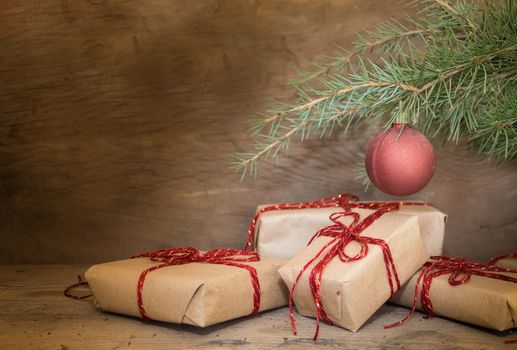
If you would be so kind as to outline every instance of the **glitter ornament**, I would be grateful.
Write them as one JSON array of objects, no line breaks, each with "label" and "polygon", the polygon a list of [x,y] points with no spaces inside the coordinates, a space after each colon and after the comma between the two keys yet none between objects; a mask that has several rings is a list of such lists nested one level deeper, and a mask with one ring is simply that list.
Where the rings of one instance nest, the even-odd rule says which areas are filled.
[{"label": "glitter ornament", "polygon": [[396,196],[407,196],[416,193],[425,187],[431,179],[434,173],[436,161],[433,146],[425,135],[413,129],[406,124],[400,123],[394,123],[388,131],[379,133],[372,141],[369,147],[366,155],[365,164],[368,175],[373,184],[382,191],[388,194]]}]

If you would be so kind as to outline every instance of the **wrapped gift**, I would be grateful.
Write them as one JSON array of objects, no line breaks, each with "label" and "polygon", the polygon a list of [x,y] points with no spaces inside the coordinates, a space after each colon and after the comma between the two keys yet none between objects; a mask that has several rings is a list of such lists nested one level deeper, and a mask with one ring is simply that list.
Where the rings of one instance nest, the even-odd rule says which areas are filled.
[{"label": "wrapped gift", "polygon": [[407,317],[391,326],[400,325],[408,320],[416,309],[421,310],[429,316],[437,315],[501,331],[509,329],[517,326],[517,270],[495,266],[491,264],[483,264],[466,261],[465,259],[437,256],[431,258],[418,273],[413,276],[390,301],[396,304],[412,308]]},{"label": "wrapped gift", "polygon": [[286,305],[288,293],[276,271],[284,261],[276,259],[260,259],[256,253],[227,249],[212,250],[204,253],[192,248],[175,248],[141,255],[131,259],[94,265],[87,271],[85,276],[96,299],[99,306],[102,310],[128,315],[175,323],[183,323],[202,327]]},{"label": "wrapped gift", "polygon": [[[333,224],[318,231],[309,244],[278,270],[284,281],[291,290],[290,303],[291,309],[293,300],[300,315],[317,317],[317,330],[320,319],[330,324],[335,324],[355,332],[393,295],[395,291],[415,273],[428,258],[420,234],[416,216],[403,215],[385,210],[355,209],[351,211],[333,213],[331,217]],[[294,325],[294,317],[291,311],[291,317]]]},{"label": "wrapped gift", "polygon": [[[250,227],[247,249],[255,249],[262,256],[286,258],[288,259],[292,257],[306,246],[309,240],[315,232],[330,223],[329,216],[340,208],[353,208],[374,209],[388,202],[357,202],[355,196],[346,194],[335,197],[327,198],[312,202],[292,203],[258,206],[257,214]],[[421,235],[429,255],[441,255],[443,246],[446,215],[430,205],[420,202],[396,202],[400,205],[397,213],[417,216]]]}]

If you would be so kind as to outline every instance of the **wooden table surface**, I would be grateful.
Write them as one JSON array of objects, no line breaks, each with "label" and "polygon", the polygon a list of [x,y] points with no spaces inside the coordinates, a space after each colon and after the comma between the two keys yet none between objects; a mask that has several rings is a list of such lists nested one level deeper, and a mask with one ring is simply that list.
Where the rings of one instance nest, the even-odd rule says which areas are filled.
[{"label": "wooden table surface", "polygon": [[299,335],[293,336],[286,307],[263,313],[254,317],[231,321],[203,329],[182,325],[175,325],[158,322],[145,322],[141,320],[97,311],[91,298],[80,301],[63,297],[63,289],[75,280],[76,276],[86,270],[86,265],[0,265],[0,349],[7,349],[187,349],[311,349],[316,346],[323,349],[496,349],[513,349],[517,344],[504,344],[504,340],[517,339],[517,334],[493,332],[436,317],[425,321],[418,312],[405,326],[387,330],[382,326],[400,319],[407,313],[406,309],[390,305],[383,306],[359,332],[353,333],[340,328],[322,325],[317,343],[312,340],[315,323],[314,319],[297,316]]}]

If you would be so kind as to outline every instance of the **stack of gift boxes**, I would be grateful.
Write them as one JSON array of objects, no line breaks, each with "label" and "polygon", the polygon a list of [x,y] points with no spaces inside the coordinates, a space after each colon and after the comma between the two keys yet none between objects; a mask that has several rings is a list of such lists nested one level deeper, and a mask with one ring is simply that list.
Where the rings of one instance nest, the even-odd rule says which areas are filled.
[{"label": "stack of gift boxes", "polygon": [[[295,307],[299,315],[316,318],[318,322],[325,322],[356,332],[387,301],[409,308],[411,314],[416,308],[430,315],[434,314],[498,330],[513,328],[517,323],[517,260],[512,253],[486,264],[469,262],[463,259],[442,256],[446,215],[428,203],[406,202],[360,202],[352,195],[341,195],[310,202],[260,206],[251,224],[245,250],[218,249],[205,252],[192,248],[175,248],[138,255],[130,259],[95,265],[87,271],[86,278],[100,308],[107,311],[168,322],[189,324],[201,327],[287,305],[295,329]],[[403,324],[408,318],[386,328]]]}]

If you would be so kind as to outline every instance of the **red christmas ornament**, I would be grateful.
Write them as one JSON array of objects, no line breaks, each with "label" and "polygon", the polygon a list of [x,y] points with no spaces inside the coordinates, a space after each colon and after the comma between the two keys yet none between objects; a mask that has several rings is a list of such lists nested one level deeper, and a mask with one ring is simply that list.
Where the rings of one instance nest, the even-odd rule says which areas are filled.
[{"label": "red christmas ornament", "polygon": [[399,123],[394,123],[392,127],[386,132],[379,133],[372,141],[367,152],[365,162],[367,172],[369,177],[375,186],[385,193],[396,196],[405,196],[413,194],[421,190],[428,184],[432,177],[435,169],[435,156],[433,147],[427,137],[405,124]]}]

